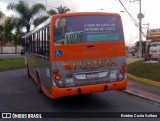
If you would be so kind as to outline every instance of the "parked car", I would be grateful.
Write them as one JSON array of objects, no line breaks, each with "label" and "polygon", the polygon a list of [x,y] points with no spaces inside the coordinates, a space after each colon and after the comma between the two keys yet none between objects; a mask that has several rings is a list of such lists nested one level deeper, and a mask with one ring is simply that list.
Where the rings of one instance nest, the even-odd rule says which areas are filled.
[{"label": "parked car", "polygon": [[21,51],[21,55],[24,55],[25,54],[25,50],[23,48]]},{"label": "parked car", "polygon": [[135,56],[135,52],[133,51],[131,52],[132,56]]}]

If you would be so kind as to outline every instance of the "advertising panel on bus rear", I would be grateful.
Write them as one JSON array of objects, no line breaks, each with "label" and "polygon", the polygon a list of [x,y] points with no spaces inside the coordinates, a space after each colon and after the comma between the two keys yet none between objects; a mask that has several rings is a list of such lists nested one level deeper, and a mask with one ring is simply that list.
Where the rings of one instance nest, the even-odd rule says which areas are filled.
[{"label": "advertising panel on bus rear", "polygon": [[118,16],[79,16],[73,17],[72,16],[68,17],[58,18],[55,23],[54,32],[54,42],[56,43],[71,44],[88,43],[99,42],[118,41],[122,41],[123,39],[122,27]]}]

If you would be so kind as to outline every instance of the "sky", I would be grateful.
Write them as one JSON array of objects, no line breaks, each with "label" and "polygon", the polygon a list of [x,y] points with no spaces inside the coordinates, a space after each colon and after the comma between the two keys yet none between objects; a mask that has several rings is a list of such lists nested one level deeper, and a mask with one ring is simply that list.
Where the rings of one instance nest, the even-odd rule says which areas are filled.
[{"label": "sky", "polygon": [[[137,26],[135,26],[135,24],[119,2],[119,0],[25,0],[23,1],[27,1],[29,5],[32,5],[38,2],[39,3],[41,3],[47,6],[47,10],[53,9],[61,5],[70,8],[71,12],[111,12],[118,13],[121,15],[122,19],[124,32],[126,45],[131,46],[132,46],[137,42],[135,41],[139,41],[139,30]],[[141,0],[142,3],[141,4],[142,13],[144,14],[144,18],[142,20],[142,29],[145,35],[148,27],[148,25],[145,24],[149,24],[149,27],[151,29],[160,28],[160,18],[159,14],[160,8],[160,0]],[[139,0],[121,0],[124,5],[132,16],[134,17],[137,22],[139,22],[139,18],[138,20],[137,15],[139,12]],[[0,0],[0,8],[3,13],[7,16],[17,15],[16,14],[15,12],[9,11],[6,10],[6,6],[10,3],[16,3],[20,0]],[[145,36],[141,39],[145,40]]]}]

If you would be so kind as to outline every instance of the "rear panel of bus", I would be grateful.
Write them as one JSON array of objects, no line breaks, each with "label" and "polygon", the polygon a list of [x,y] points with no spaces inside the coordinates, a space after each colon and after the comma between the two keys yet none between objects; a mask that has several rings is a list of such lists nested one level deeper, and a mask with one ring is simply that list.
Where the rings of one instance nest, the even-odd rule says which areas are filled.
[{"label": "rear panel of bus", "polygon": [[[100,13],[82,13],[78,14],[72,14],[58,15],[53,17],[50,28],[52,27],[54,29],[50,29],[51,33],[51,45],[52,43],[51,52],[51,56],[53,75],[53,87],[57,87],[52,89],[59,90],[58,94],[62,90],[62,94],[59,94],[58,97],[65,96],[74,95],[79,93],[78,89],[80,89],[83,94],[88,93],[97,92],[90,89],[93,91],[83,91],[83,88],[78,88],[81,87],[89,88],[94,87],[98,87],[98,85],[103,85],[103,89],[98,91],[125,89],[126,87],[126,74],[125,70],[126,66],[126,59],[124,38],[122,24],[120,16],[118,14]],[[68,28],[66,33],[64,37],[63,37],[57,41],[56,38],[55,25],[61,18],[66,18],[66,24]],[[73,91],[66,92],[69,94],[64,94],[65,93],[64,89],[71,89]],[[109,88],[109,84],[114,87]],[[56,98],[55,94],[52,95]],[[74,91],[75,93],[71,92]]]}]

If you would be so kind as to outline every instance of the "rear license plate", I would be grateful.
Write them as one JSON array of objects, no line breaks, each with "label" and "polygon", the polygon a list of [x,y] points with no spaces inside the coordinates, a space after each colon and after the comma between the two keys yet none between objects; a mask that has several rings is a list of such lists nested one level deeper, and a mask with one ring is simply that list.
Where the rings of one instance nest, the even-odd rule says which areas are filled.
[{"label": "rear license plate", "polygon": [[91,74],[86,74],[86,79],[92,79],[99,78],[99,74],[97,73],[89,73]]}]

